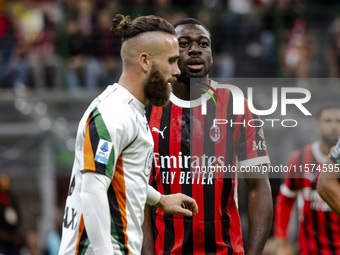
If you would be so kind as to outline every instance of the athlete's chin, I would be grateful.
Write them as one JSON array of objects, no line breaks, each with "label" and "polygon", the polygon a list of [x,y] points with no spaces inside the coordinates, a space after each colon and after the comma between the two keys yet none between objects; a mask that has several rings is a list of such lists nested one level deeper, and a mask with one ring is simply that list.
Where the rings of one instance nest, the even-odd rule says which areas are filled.
[{"label": "athlete's chin", "polygon": [[193,70],[195,69],[189,69],[189,72],[188,72],[190,76],[202,76],[204,72],[203,69]]},{"label": "athlete's chin", "polygon": [[[207,74],[203,73],[192,73],[188,72],[186,73],[184,75],[184,72],[181,76],[177,77],[177,79],[178,81],[184,83],[185,85],[190,86],[192,81],[192,79],[205,79],[207,78]],[[204,81],[200,81],[198,82],[202,82]],[[196,82],[197,84],[197,81]]]},{"label": "athlete's chin", "polygon": [[328,137],[323,137],[324,142],[329,146],[330,146],[330,147],[335,145],[337,142],[337,136],[326,136]]},{"label": "athlete's chin", "polygon": [[189,73],[190,78],[206,78],[207,76],[206,72],[202,71],[203,72],[193,73]]}]

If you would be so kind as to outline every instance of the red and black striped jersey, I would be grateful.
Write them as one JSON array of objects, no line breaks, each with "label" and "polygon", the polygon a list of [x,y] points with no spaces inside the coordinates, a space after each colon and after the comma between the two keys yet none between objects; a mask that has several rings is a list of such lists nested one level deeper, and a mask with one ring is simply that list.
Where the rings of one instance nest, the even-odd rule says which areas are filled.
[{"label": "red and black striped jersey", "polygon": [[[217,173],[192,170],[198,166],[218,166],[227,168],[236,165],[255,165],[269,163],[268,155],[262,127],[252,127],[247,124],[249,120],[258,119],[249,110],[245,99],[245,115],[233,115],[233,97],[229,90],[223,89],[218,91],[222,104],[218,103],[215,105],[213,100],[207,101],[207,115],[201,115],[201,106],[191,108],[187,101],[180,100],[172,94],[168,105],[164,107],[153,107],[149,104],[146,108],[146,113],[155,144],[153,168],[151,173],[150,184],[163,194],[168,194],[181,192],[194,198],[198,205],[199,213],[192,217],[186,217],[179,215],[171,215],[153,207],[152,212],[154,227],[155,248],[156,254],[244,254],[242,239],[242,234],[237,202],[237,175],[231,171]],[[219,124],[213,126],[213,119],[222,119],[227,120],[225,125]]]},{"label": "red and black striped jersey", "polygon": [[327,155],[323,155],[319,148],[319,142],[307,145],[303,148],[292,153],[288,163],[292,170],[286,174],[286,178],[280,188],[280,192],[277,201],[275,212],[275,237],[286,237],[291,210],[297,197],[300,198],[297,200],[299,211],[299,244],[302,255],[340,254],[340,219],[320,197],[317,191],[317,180],[319,174],[327,162]]}]

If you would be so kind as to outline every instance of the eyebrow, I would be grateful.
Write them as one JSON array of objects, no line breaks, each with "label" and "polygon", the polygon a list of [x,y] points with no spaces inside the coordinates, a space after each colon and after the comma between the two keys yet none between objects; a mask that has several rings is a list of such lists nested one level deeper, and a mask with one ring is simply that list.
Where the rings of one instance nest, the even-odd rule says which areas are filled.
[{"label": "eyebrow", "polygon": [[170,57],[169,56],[169,60],[177,60],[179,57],[179,55],[174,56]]},{"label": "eyebrow", "polygon": [[[181,36],[177,38],[179,39],[177,40],[184,39],[190,40],[193,38],[189,36]],[[204,36],[199,36],[198,38],[199,40],[204,39],[206,39],[210,41],[210,39],[208,37]]]}]

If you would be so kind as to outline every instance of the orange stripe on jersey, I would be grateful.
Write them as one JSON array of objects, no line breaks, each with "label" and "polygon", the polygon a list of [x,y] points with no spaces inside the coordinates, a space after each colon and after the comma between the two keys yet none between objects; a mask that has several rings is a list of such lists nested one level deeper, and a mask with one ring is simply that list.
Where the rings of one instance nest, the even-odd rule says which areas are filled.
[{"label": "orange stripe on jersey", "polygon": [[77,242],[75,255],[77,255],[79,250],[79,246],[81,238],[82,235],[85,227],[83,218],[83,214],[82,213],[79,225],[79,229],[78,238]]},{"label": "orange stripe on jersey", "polygon": [[90,138],[89,126],[90,118],[90,116],[87,120],[86,124],[86,128],[84,142],[83,148],[84,150],[84,169],[87,170],[95,171],[95,166],[94,155],[92,146]]},{"label": "orange stripe on jersey", "polygon": [[123,230],[125,238],[125,242],[124,244],[126,248],[127,246],[128,252],[127,254],[130,254],[130,250],[128,246],[128,236],[126,231],[127,227],[126,208],[126,195],[125,182],[124,175],[123,162],[122,155],[121,153],[117,160],[116,167],[112,181],[112,186],[116,195],[116,197],[120,213],[121,213],[121,219],[123,226]]}]

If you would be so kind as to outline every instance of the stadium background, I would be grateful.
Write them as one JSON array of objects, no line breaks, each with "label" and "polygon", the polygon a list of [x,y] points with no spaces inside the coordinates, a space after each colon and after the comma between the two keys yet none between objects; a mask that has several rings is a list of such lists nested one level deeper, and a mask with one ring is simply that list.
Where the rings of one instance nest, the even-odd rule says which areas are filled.
[{"label": "stadium background", "polygon": [[[340,21],[338,1],[302,0],[193,0],[186,1],[172,0],[64,0],[48,1],[20,0],[12,1],[0,0],[0,174],[6,174],[10,180],[10,188],[18,208],[20,217],[18,244],[24,246],[26,234],[32,230],[38,234],[40,248],[46,251],[46,235],[52,231],[60,229],[60,223],[55,225],[55,216],[62,216],[73,160],[74,137],[79,120],[90,101],[108,85],[116,81],[120,74],[119,41],[109,30],[111,19],[115,12],[134,16],[150,14],[158,15],[173,23],[183,17],[196,17],[211,29],[214,61],[211,77],[278,78],[299,78],[297,85],[308,88],[314,95],[308,106],[314,115],[319,107],[326,102],[335,102],[340,94],[339,78],[340,44]],[[302,120],[303,125],[293,130],[264,127],[272,164],[285,164],[292,150],[318,138],[313,129],[313,118]],[[240,212],[246,238],[247,213],[246,188],[241,180],[239,190]],[[271,181],[274,201],[277,194],[280,180],[274,177]],[[292,238],[297,237],[293,230]],[[261,94],[256,100],[261,101]]]}]

